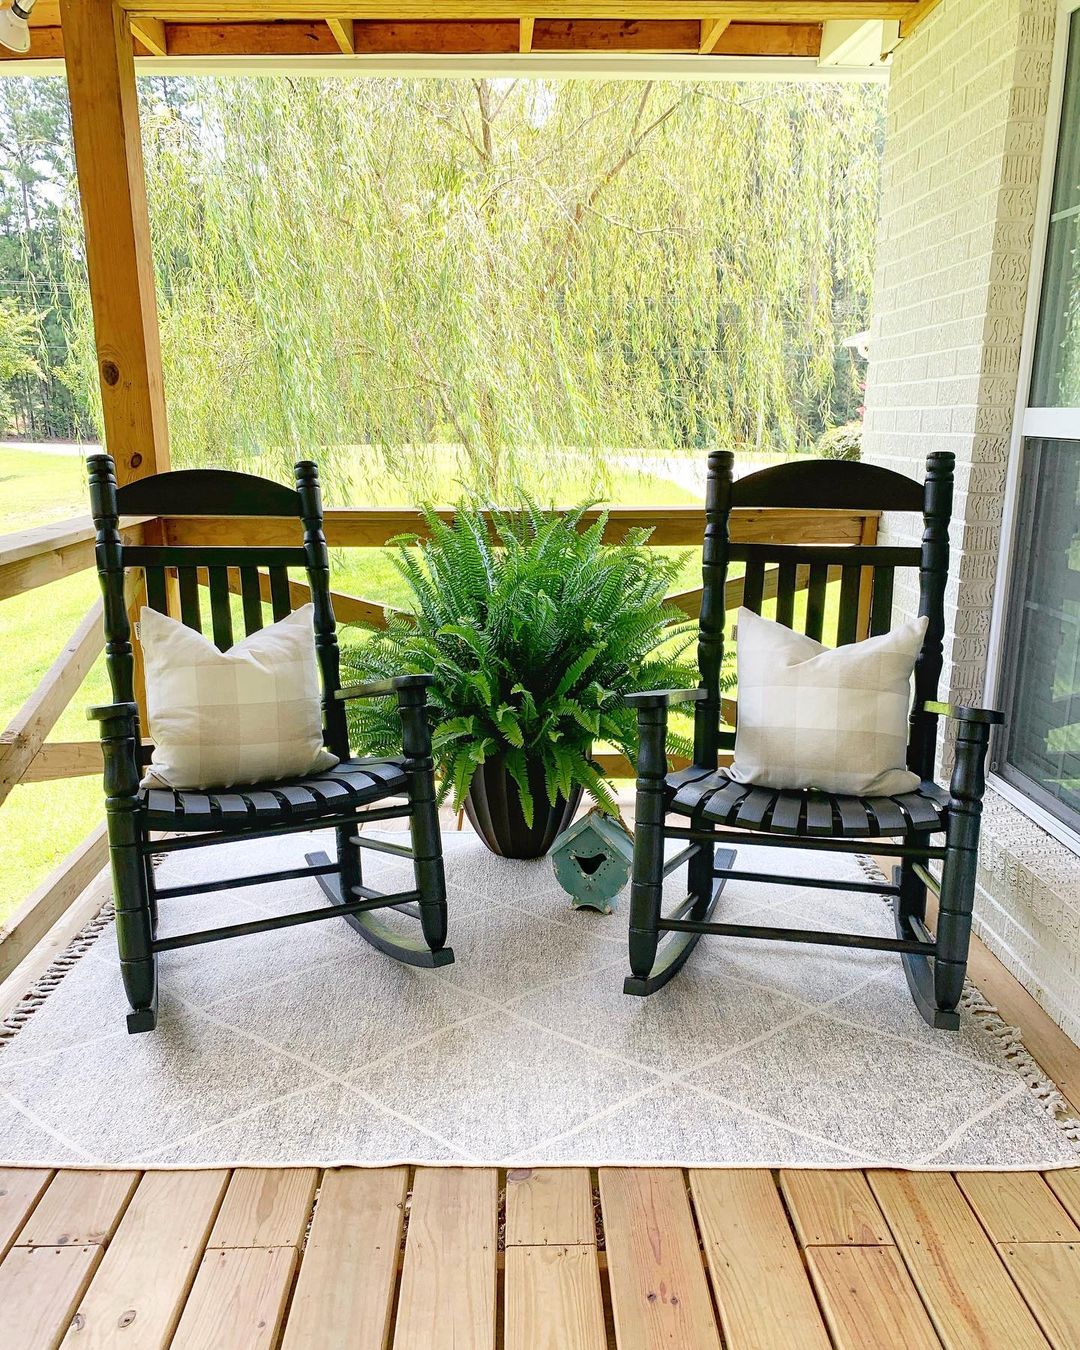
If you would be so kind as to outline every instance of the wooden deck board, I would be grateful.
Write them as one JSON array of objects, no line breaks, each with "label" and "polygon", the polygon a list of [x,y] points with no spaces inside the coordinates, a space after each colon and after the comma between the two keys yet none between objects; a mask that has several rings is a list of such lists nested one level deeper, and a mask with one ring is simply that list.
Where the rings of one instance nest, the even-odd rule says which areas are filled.
[{"label": "wooden deck board", "polygon": [[1000,1249],[1006,1265],[1054,1350],[1078,1350],[1080,1346],[1080,1242],[1027,1242],[1003,1245]]},{"label": "wooden deck board", "polygon": [[80,1171],[62,1170],[55,1174],[18,1236],[17,1245],[50,1247],[104,1244],[112,1237],[139,1180],[139,1173],[134,1171]]},{"label": "wooden deck board", "polygon": [[805,1249],[808,1265],[835,1350],[879,1350],[883,1347],[902,1347],[906,1350],[940,1350],[941,1344],[916,1289],[896,1248],[888,1245],[813,1246]]},{"label": "wooden deck board", "polygon": [[824,1171],[785,1169],[780,1172],[780,1185],[802,1247],[892,1245],[892,1235],[863,1174],[857,1171],[840,1170]]},{"label": "wooden deck board", "polygon": [[599,1175],[612,1307],[619,1350],[656,1350],[660,1347],[690,1347],[694,1350],[719,1350],[720,1342],[687,1192],[685,1175],[678,1169],[601,1169]]},{"label": "wooden deck board", "polygon": [[1074,1222],[1080,1225],[1080,1168],[1045,1173],[1045,1180],[1059,1201],[1070,1215]]},{"label": "wooden deck board", "polygon": [[498,1175],[493,1169],[440,1168],[418,1170],[415,1176],[393,1350],[494,1350],[496,1334]]},{"label": "wooden deck board", "polygon": [[409,1201],[410,1168],[331,1168],[320,1179],[313,1169],[113,1173],[6,1169],[0,1172],[0,1219],[15,1239],[0,1265],[0,1350],[75,1350],[116,1345],[134,1350],[450,1350],[671,1350],[744,1349],[834,1350],[1080,1350],[1080,1241],[1075,1238],[1080,1172],[1012,1173],[785,1172],[777,1179],[767,1170],[602,1169],[599,1175],[607,1251],[599,1254],[589,1172],[579,1168],[519,1169],[506,1176],[507,1208],[501,1311],[498,1299],[498,1173],[490,1169],[418,1168]]},{"label": "wooden deck board", "polygon": [[103,1247],[99,1244],[61,1246],[13,1246],[0,1266],[0,1345],[5,1350],[55,1350],[67,1330],[79,1301],[102,1257]]},{"label": "wooden deck board", "polygon": [[271,1350],[277,1346],[298,1257],[294,1246],[272,1248],[244,1247],[206,1250],[171,1345],[174,1350]]},{"label": "wooden deck board", "polygon": [[507,1247],[505,1267],[505,1315],[504,1350],[604,1350],[607,1345],[603,1299],[596,1249],[590,1243],[564,1246],[542,1245]]},{"label": "wooden deck board", "polygon": [[506,1180],[506,1246],[596,1244],[596,1229],[589,1173],[586,1168],[522,1168],[509,1170]]},{"label": "wooden deck board", "polygon": [[70,1350],[107,1350],[121,1340],[126,1350],[167,1350],[186,1301],[228,1180],[228,1171],[148,1172],[141,1180],[78,1308],[77,1315],[62,1344]]},{"label": "wooden deck board", "polygon": [[720,1169],[690,1172],[690,1186],[726,1345],[731,1350],[771,1350],[780,1345],[807,1350],[830,1350],[830,1343],[795,1240],[771,1173],[762,1170]]},{"label": "wooden deck board", "polygon": [[897,1244],[946,1350],[1045,1350],[1046,1343],[1034,1319],[954,1178],[949,1173],[870,1172],[870,1184],[896,1239]]},{"label": "wooden deck board", "polygon": [[54,1174],[49,1169],[0,1169],[0,1260],[7,1253]]},{"label": "wooden deck board", "polygon": [[352,1350],[383,1350],[389,1339],[409,1171],[403,1167],[390,1169],[331,1169],[323,1177],[282,1344],[282,1350],[334,1350],[347,1345]]},{"label": "wooden deck board", "polygon": [[251,1247],[255,1248],[300,1247],[311,1211],[318,1179],[317,1168],[278,1169],[251,1168],[234,1171],[207,1246],[214,1249]]},{"label": "wooden deck board", "polygon": [[957,1173],[955,1179],[994,1243],[1080,1241],[1080,1231],[1039,1173]]}]

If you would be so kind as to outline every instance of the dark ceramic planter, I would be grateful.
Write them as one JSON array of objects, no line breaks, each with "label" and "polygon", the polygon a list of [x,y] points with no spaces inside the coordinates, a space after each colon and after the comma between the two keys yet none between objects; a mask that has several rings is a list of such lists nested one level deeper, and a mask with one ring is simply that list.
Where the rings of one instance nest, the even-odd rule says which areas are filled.
[{"label": "dark ceramic planter", "polygon": [[550,850],[556,838],[572,822],[583,793],[580,787],[574,788],[569,799],[559,795],[553,807],[548,801],[543,770],[539,762],[529,762],[528,779],[534,802],[533,825],[526,825],[521,809],[518,785],[507,771],[501,757],[492,757],[476,770],[463,807],[472,826],[494,854],[508,858],[527,859],[541,857]]}]

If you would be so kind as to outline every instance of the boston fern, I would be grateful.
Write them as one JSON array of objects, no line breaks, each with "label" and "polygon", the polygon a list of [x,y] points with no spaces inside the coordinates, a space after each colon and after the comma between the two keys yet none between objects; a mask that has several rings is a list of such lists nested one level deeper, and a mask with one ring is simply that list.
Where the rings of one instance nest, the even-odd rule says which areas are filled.
[{"label": "boston fern", "polygon": [[[518,787],[524,819],[531,826],[534,806],[528,779],[529,761],[542,763],[550,803],[580,785],[603,810],[616,811],[612,790],[590,754],[602,742],[633,758],[636,752],[636,718],[622,698],[628,692],[696,684],[697,667],[682,658],[696,638],[696,627],[664,599],[683,563],[644,546],[650,531],[632,530],[621,545],[602,545],[607,516],[586,524],[587,505],[556,514],[527,503],[519,512],[491,514],[490,523],[476,506],[460,507],[449,525],[430,507],[422,510],[430,539],[400,538],[394,564],[411,589],[412,611],[391,613],[386,629],[373,629],[369,641],[345,647],[342,660],[350,678],[365,680],[412,672],[431,672],[436,679],[428,694],[436,760],[444,792],[460,808],[478,765],[498,755]],[[367,754],[400,754],[400,724],[392,699],[354,700],[348,705],[353,744]],[[686,738],[672,732],[670,749],[688,754]]]}]

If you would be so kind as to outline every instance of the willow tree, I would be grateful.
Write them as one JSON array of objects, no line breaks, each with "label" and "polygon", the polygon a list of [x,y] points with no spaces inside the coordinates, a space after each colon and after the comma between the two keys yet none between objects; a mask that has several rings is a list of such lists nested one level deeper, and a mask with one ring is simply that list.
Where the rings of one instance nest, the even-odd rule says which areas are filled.
[{"label": "willow tree", "polygon": [[[179,462],[221,462],[259,450],[289,458],[298,447],[328,457],[364,446],[388,469],[422,488],[426,448],[440,442],[457,448],[466,485],[494,497],[524,477],[534,485],[567,454],[587,464],[635,447],[663,453],[710,444],[794,449],[807,444],[858,396],[836,359],[839,340],[867,322],[884,102],[879,86],[842,85],[259,78],[148,81],[143,84],[147,174],[174,458]],[[85,307],[81,350],[88,392],[91,374]]]}]

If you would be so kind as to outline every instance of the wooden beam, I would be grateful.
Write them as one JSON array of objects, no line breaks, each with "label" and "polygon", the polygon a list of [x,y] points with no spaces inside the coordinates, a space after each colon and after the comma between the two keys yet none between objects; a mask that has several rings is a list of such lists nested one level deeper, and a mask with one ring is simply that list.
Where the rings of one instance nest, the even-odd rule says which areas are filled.
[{"label": "wooden beam", "polygon": [[[0,600],[16,595],[94,566],[94,528],[88,517],[80,518],[18,532],[0,537]],[[128,544],[142,542],[146,517],[125,522],[122,528],[122,540]]]},{"label": "wooden beam", "polygon": [[699,24],[692,20],[622,20],[600,19],[552,20],[539,20],[534,28],[533,51],[541,52],[588,50],[592,51],[697,52]]},{"label": "wooden beam", "polygon": [[18,53],[0,47],[0,61],[28,61],[55,60],[64,56],[63,34],[60,26],[31,28],[31,42],[30,51],[23,53]]},{"label": "wooden beam", "polygon": [[278,21],[222,24],[166,24],[170,56],[206,56],[341,55],[341,49],[329,25],[329,19],[303,22]]},{"label": "wooden beam", "polygon": [[[521,6],[506,0],[401,0],[389,5],[386,0],[163,0],[148,12],[146,0],[119,0],[121,7],[134,13],[151,13],[169,22],[228,21],[265,21],[276,18],[324,20],[329,17],[380,20],[392,14],[396,22],[429,21],[510,21],[517,29]],[[684,20],[699,24],[704,9],[712,18],[746,22],[815,23],[844,18],[904,18],[914,6],[914,0],[648,0],[590,0],[528,0],[529,14],[537,20],[569,20],[582,17],[583,12],[591,19],[641,20],[643,9],[650,20]],[[65,0],[78,5],[82,0]]]},{"label": "wooden beam", "polygon": [[535,22],[534,17],[522,17],[519,21],[519,49],[521,53],[529,53],[532,49],[533,34]]},{"label": "wooden beam", "polygon": [[0,982],[27,957],[36,945],[96,878],[108,860],[108,843],[103,822],[17,907],[0,929]]},{"label": "wooden beam", "polygon": [[[527,50],[521,47],[521,21],[410,21],[271,18],[261,21],[216,22],[202,15],[199,21],[168,21],[161,28],[169,56],[178,57],[299,56],[380,55],[513,55],[525,52],[668,53],[700,54],[700,24],[694,21],[534,20]],[[720,56],[809,57],[819,54],[821,22],[723,22],[715,34],[709,54]],[[36,31],[40,34],[57,33],[48,50],[34,48],[27,58],[0,49],[0,60],[56,57],[64,55],[59,29]]]},{"label": "wooden beam", "polygon": [[900,16],[900,35],[901,39],[911,36],[936,8],[941,0],[919,0],[919,3],[914,3],[909,6],[906,14]]},{"label": "wooden beam", "polygon": [[97,600],[31,695],[0,737],[0,803],[4,800],[37,756],[47,735],[82,683],[104,645],[102,600]]},{"label": "wooden beam", "polygon": [[355,50],[353,20],[340,18],[327,18],[327,24],[341,52],[345,54],[353,54]]},{"label": "wooden beam", "polygon": [[820,49],[822,28],[820,24],[800,24],[750,23],[737,22],[729,25],[719,38],[713,56],[740,56],[801,57],[816,56]]},{"label": "wooden beam", "polygon": [[146,50],[152,56],[168,56],[168,48],[165,27],[162,19],[141,15],[132,17],[131,24],[132,35]]},{"label": "wooden beam", "polygon": [[363,19],[355,23],[357,51],[366,55],[407,53],[428,55],[451,54],[509,54],[518,52],[520,39],[519,25],[516,19],[488,22],[463,20],[437,21],[384,21]]},{"label": "wooden beam", "polygon": [[67,78],[94,324],[106,446],[116,461],[120,484],[169,468],[168,439],[156,302],[135,79],[132,31],[128,15],[111,0],[61,0]]},{"label": "wooden beam", "polygon": [[728,26],[730,21],[723,18],[701,18],[699,37],[699,54],[708,54],[714,51],[719,40]]},{"label": "wooden beam", "polygon": [[99,741],[88,740],[72,742],[45,742],[19,781],[22,783],[51,781],[102,774],[103,770],[103,756]]}]

